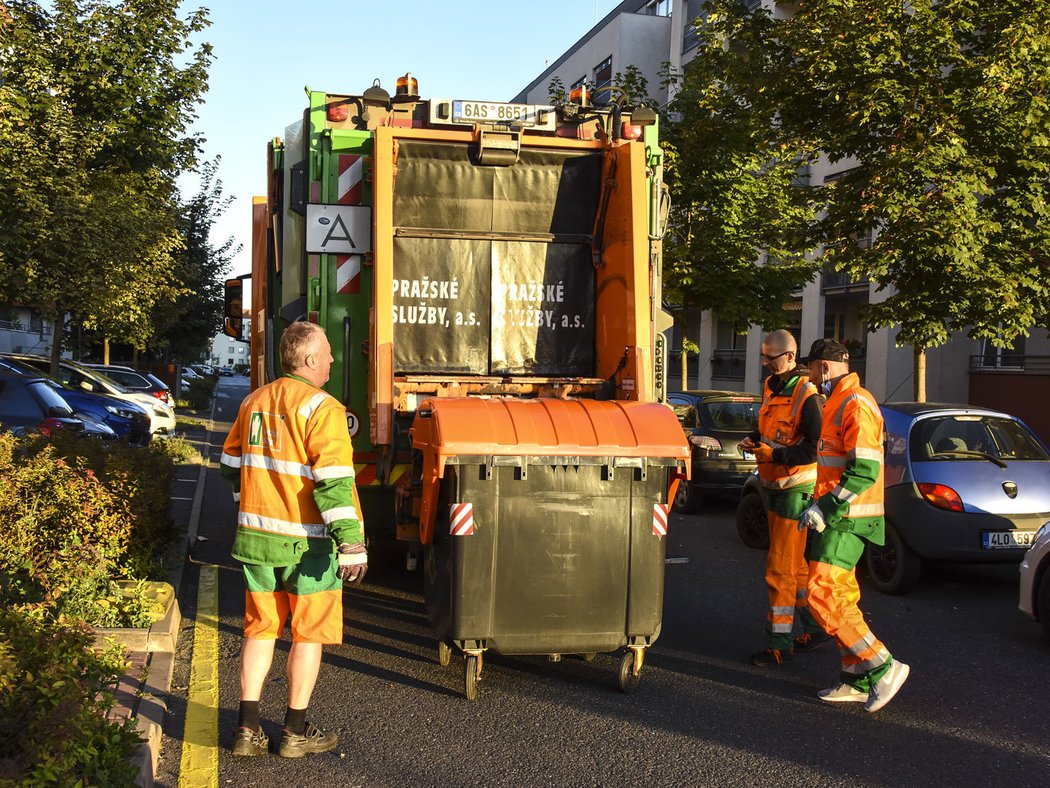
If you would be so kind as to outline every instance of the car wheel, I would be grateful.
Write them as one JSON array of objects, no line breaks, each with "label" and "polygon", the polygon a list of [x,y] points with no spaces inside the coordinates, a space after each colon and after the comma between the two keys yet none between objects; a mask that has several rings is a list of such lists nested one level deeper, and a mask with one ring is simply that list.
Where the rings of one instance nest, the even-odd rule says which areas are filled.
[{"label": "car wheel", "polygon": [[1050,566],[1044,570],[1038,589],[1035,602],[1035,610],[1047,638],[1050,639]]},{"label": "car wheel", "polygon": [[736,518],[737,531],[744,544],[750,547],[760,549],[769,549],[769,533],[767,513],[761,495],[757,493],[748,493],[742,497],[737,507]]},{"label": "car wheel", "polygon": [[679,483],[676,492],[675,497],[672,503],[672,511],[679,514],[690,514],[696,512],[699,507],[701,498],[700,494],[693,488],[687,480],[683,479]]},{"label": "car wheel", "polygon": [[898,530],[891,522],[887,521],[885,527],[885,545],[880,546],[869,543],[865,551],[865,558],[868,575],[874,586],[883,593],[894,595],[904,594],[911,590],[920,578],[922,567],[921,558],[905,543]]}]

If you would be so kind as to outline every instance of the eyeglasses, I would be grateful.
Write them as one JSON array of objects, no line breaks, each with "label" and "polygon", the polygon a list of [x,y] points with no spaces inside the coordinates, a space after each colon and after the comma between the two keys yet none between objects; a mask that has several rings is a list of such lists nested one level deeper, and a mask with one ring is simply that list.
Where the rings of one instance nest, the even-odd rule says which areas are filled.
[{"label": "eyeglasses", "polygon": [[793,353],[793,351],[784,351],[784,352],[771,356],[767,355],[763,353],[760,354],[761,359],[765,362],[771,362],[782,356],[786,355],[789,353]]}]

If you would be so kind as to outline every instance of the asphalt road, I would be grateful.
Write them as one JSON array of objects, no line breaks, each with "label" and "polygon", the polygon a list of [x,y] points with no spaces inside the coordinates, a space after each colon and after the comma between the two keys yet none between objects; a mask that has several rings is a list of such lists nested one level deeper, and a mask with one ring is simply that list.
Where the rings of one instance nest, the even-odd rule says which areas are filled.
[{"label": "asphalt road", "polygon": [[[218,785],[421,786],[472,785],[715,785],[719,786],[1046,785],[1050,782],[1050,728],[1047,685],[1050,651],[1039,627],[1018,613],[1016,566],[936,567],[908,597],[888,597],[863,587],[862,606],[874,631],[913,672],[895,701],[873,716],[857,704],[827,705],[816,699],[816,691],[837,682],[837,656],[832,648],[801,656],[776,670],[752,667],[746,657],[762,646],[765,600],[762,552],[744,547],[735,534],[732,504],[714,504],[695,516],[672,516],[667,554],[689,560],[667,565],[663,633],[648,655],[637,692],[626,696],[615,687],[619,655],[600,655],[591,663],[570,656],[555,664],[541,657],[488,657],[476,702],[463,698],[463,659],[440,668],[426,622],[419,576],[405,574],[397,554],[373,555],[366,585],[346,594],[346,643],[328,649],[309,715],[342,736],[337,751],[292,762],[270,757],[234,760],[229,751],[236,719],[243,584],[228,552],[236,510],[216,469],[208,473],[200,532],[181,592],[184,621],[158,784],[178,786],[200,563],[219,564]],[[263,703],[264,727],[275,744],[284,712],[283,656],[288,643],[281,643]],[[243,380],[223,378],[219,387],[216,421],[228,420],[247,389]],[[227,424],[212,437],[215,462]]]}]

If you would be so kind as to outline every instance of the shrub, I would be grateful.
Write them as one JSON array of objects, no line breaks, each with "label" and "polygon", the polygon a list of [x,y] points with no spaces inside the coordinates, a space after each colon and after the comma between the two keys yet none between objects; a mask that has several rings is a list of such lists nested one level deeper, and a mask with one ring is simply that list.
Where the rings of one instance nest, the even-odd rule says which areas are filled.
[{"label": "shrub", "polygon": [[183,397],[182,401],[186,403],[186,407],[192,410],[201,410],[209,407],[213,396],[216,385],[216,378],[208,376],[192,382],[182,393]]},{"label": "shrub", "polygon": [[20,439],[4,434],[0,435],[0,516],[7,526],[0,530],[0,603],[15,605],[46,605],[55,613],[102,626],[140,625],[149,620],[155,607],[146,596],[118,585],[119,578],[143,579],[160,573],[169,557],[174,529],[168,513],[173,465],[168,449],[161,441],[144,447],[86,441],[56,434],[51,441],[39,437]]},{"label": "shrub", "polygon": [[116,650],[97,653],[92,650],[92,635],[88,627],[55,621],[40,611],[0,609],[0,785],[38,786],[51,785],[132,786],[136,773],[128,761],[140,741],[131,722],[115,723],[105,719],[114,701],[108,689],[126,667]]}]

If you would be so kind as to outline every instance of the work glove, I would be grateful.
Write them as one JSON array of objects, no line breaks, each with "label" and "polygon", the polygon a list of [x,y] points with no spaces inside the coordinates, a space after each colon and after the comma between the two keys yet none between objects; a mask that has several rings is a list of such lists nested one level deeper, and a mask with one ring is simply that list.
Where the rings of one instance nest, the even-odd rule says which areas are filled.
[{"label": "work glove", "polygon": [[344,582],[349,582],[354,585],[359,585],[363,580],[367,571],[367,553],[364,543],[358,543],[352,544],[344,543],[338,546],[338,562],[337,575],[338,579]]},{"label": "work glove", "polygon": [[801,531],[805,528],[808,528],[819,533],[823,532],[827,526],[822,512],[818,505],[814,503],[801,514],[798,523],[798,530]]},{"label": "work glove", "polygon": [[765,444],[758,444],[750,450],[754,455],[757,463],[772,463],[773,448]]}]

